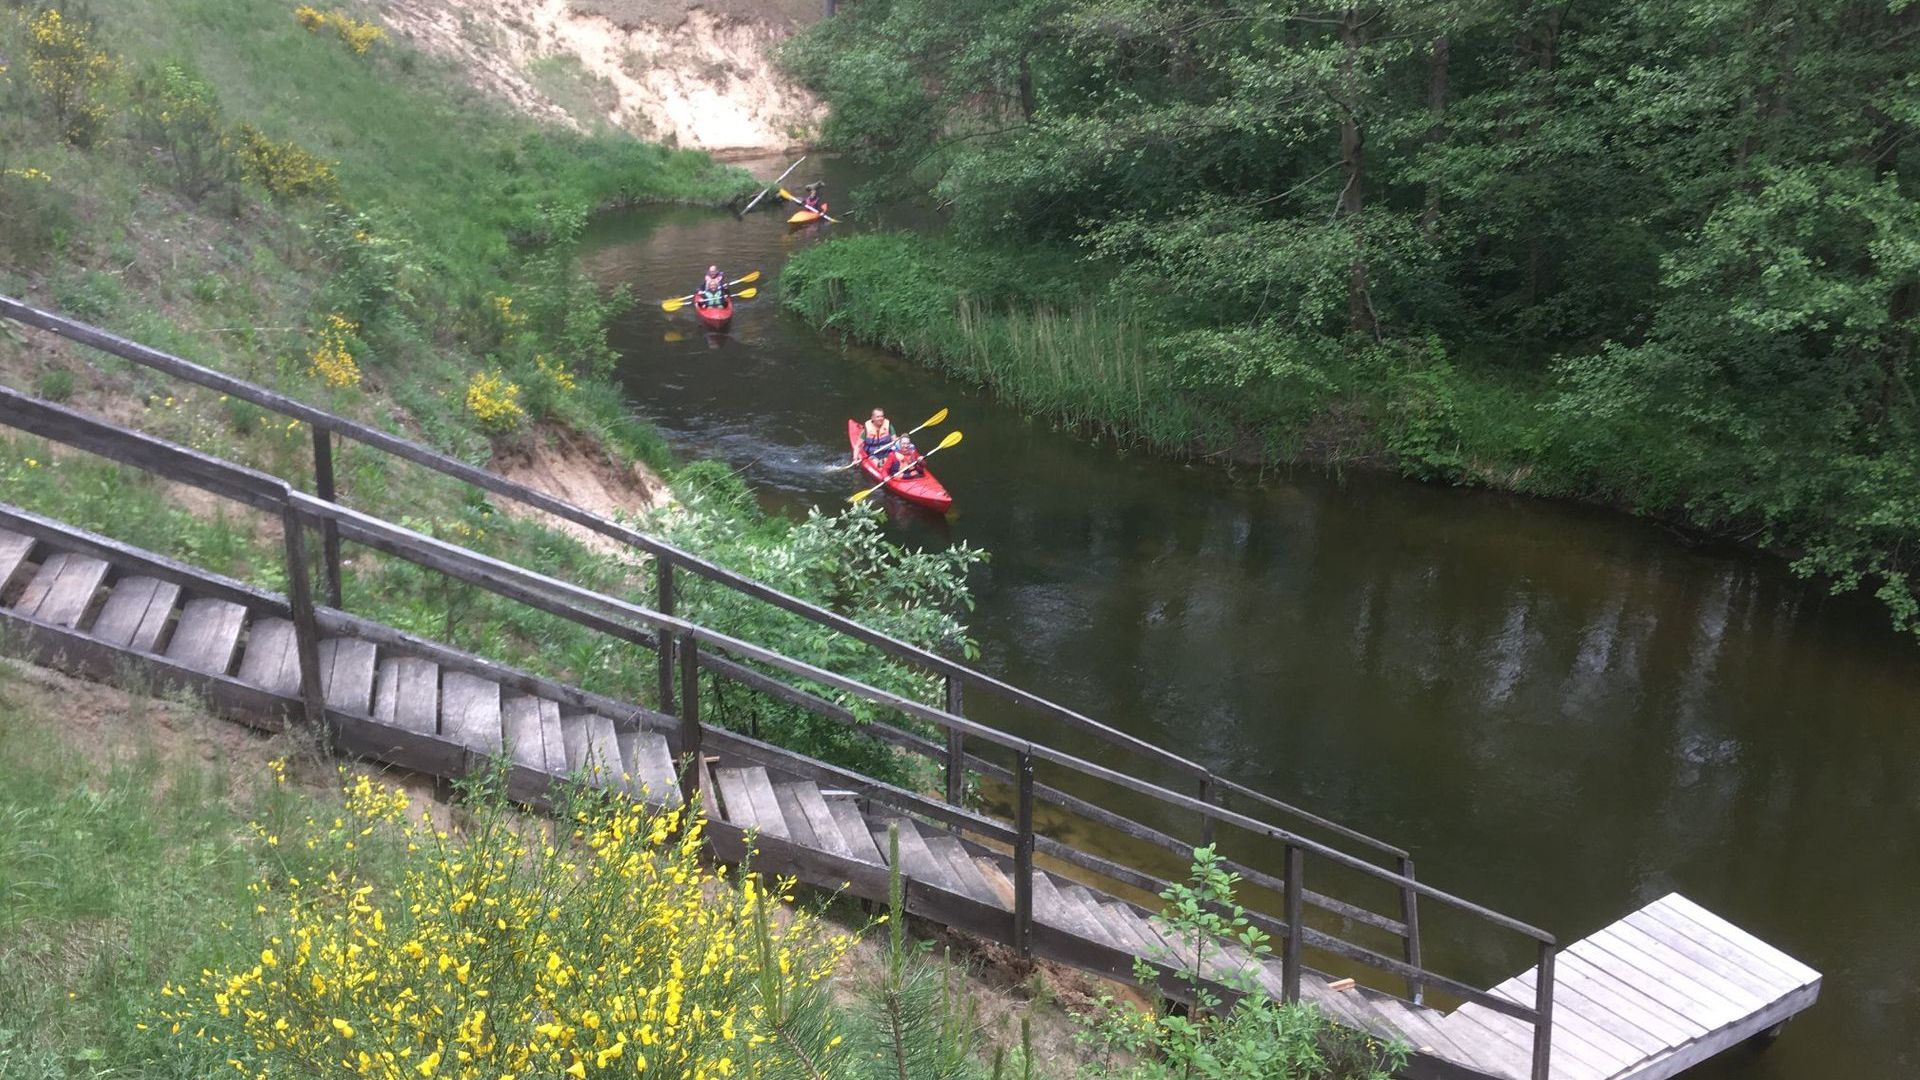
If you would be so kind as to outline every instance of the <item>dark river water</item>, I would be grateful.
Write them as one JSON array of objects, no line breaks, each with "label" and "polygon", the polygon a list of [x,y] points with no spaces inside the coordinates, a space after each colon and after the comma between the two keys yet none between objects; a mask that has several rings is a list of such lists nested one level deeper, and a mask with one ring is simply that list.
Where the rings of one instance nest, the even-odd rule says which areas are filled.
[{"label": "dark river water", "polygon": [[[1574,939],[1675,888],[1824,972],[1822,999],[1763,1054],[1732,1053],[1687,1075],[1752,1080],[1920,1076],[1920,646],[1888,631],[1883,613],[1864,601],[1831,599],[1767,559],[1682,546],[1669,533],[1606,512],[1375,478],[1332,478],[1308,471],[1262,477],[1153,459],[1024,418],[987,395],[880,352],[821,335],[776,305],[783,258],[821,235],[787,232],[778,215],[646,209],[599,223],[587,259],[592,273],[643,298],[616,331],[634,409],[655,423],[682,454],[732,462],[779,512],[839,506],[857,485],[824,467],[845,459],[845,419],[879,405],[909,426],[945,405],[967,441],[935,462],[957,505],[945,520],[889,505],[890,529],[906,544],[974,543],[993,556],[972,580],[983,668],[1262,790],[1411,849],[1425,880]],[[712,337],[651,301],[689,291],[710,261],[734,274],[763,268],[762,298],[740,304],[729,334]],[[1531,963],[1527,952],[1454,955],[1434,932],[1427,957],[1459,960],[1487,985]]]}]

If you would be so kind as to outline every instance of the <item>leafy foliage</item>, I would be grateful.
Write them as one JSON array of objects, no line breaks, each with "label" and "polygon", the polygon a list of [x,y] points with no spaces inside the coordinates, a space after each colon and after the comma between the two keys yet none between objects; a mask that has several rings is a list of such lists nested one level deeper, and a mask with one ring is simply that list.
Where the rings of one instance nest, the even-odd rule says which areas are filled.
[{"label": "leafy foliage", "polygon": [[[1920,79],[1920,5],[1894,0],[1493,5],[1473,0],[1381,0],[1326,9],[1287,0],[990,0],[958,10],[926,0],[869,0],[820,25],[787,49],[787,63],[834,105],[825,135],[883,172],[882,189],[930,196],[950,209],[957,243],[929,246],[878,291],[817,287],[843,267],[831,248],[883,243],[872,236],[840,241],[799,260],[809,315],[950,362],[953,314],[966,304],[998,306],[1005,289],[974,284],[974,270],[1014,260],[1028,294],[1075,289],[1153,330],[1141,382],[1172,390],[1147,417],[1089,403],[1095,422],[1178,449],[1245,447],[1338,460],[1373,459],[1418,476],[1614,502],[1760,541],[1796,555],[1796,569],[1880,594],[1899,625],[1920,629],[1913,585],[1920,517],[1908,495],[1920,445]],[[1047,376],[1007,360],[1019,350],[984,324],[964,333],[997,356],[971,369],[1020,398]],[[1077,254],[1103,271],[1056,269]],[[922,312],[887,306],[918,290]],[[1088,376],[1072,391],[1091,401],[1100,380]]]}]

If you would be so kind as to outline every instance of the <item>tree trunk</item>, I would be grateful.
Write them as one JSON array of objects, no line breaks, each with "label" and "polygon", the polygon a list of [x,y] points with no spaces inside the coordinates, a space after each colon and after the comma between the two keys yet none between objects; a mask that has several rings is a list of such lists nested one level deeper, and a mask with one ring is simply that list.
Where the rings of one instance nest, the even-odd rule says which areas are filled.
[{"label": "tree trunk", "polygon": [[[1441,141],[1449,87],[1450,39],[1444,34],[1434,38],[1431,44],[1428,86],[1428,103],[1430,122],[1424,141],[1431,146]],[[1431,241],[1434,235],[1440,208],[1441,193],[1439,184],[1429,183],[1420,226],[1423,237]]]},{"label": "tree trunk", "polygon": [[1340,70],[1342,87],[1341,159],[1344,181],[1337,213],[1348,220],[1354,239],[1354,247],[1349,276],[1349,325],[1353,331],[1377,335],[1378,329],[1372,314],[1362,218],[1364,203],[1364,133],[1360,123],[1360,90],[1357,84],[1359,55],[1363,41],[1360,8],[1350,5],[1342,17],[1340,34],[1344,47]]},{"label": "tree trunk", "polygon": [[1018,90],[1023,119],[1032,122],[1037,105],[1030,59],[1028,54],[1023,53],[1020,58],[1018,70]]}]

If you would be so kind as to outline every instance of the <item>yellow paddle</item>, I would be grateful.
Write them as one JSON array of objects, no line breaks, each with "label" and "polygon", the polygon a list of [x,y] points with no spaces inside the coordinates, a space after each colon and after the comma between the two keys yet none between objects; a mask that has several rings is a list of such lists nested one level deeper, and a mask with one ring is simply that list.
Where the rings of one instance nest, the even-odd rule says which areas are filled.
[{"label": "yellow paddle", "polygon": [[[935,453],[958,444],[962,441],[962,432],[954,431],[945,437],[938,446],[922,455],[922,459],[929,458]],[[890,476],[875,486],[850,497],[848,502],[857,504],[877,492],[894,478]]]},{"label": "yellow paddle", "polygon": [[[940,424],[947,418],[949,410],[943,407],[921,424],[904,434],[909,436],[925,428]],[[859,458],[855,459],[847,463],[828,467],[826,471],[838,471],[850,468],[859,463]],[[896,436],[894,442],[901,436]]]},{"label": "yellow paddle", "polygon": [[[781,188],[779,191],[780,196],[800,206],[804,209],[808,209],[804,201],[792,195],[788,190]],[[822,210],[818,211],[821,217],[832,223],[840,223],[838,219],[832,217]]]},{"label": "yellow paddle", "polygon": [[[698,293],[662,301],[661,305],[663,310],[669,312],[676,311],[698,297]],[[740,278],[727,282],[724,288],[732,288],[733,286],[750,283],[758,280],[761,276],[761,271],[757,270],[747,274]]]}]

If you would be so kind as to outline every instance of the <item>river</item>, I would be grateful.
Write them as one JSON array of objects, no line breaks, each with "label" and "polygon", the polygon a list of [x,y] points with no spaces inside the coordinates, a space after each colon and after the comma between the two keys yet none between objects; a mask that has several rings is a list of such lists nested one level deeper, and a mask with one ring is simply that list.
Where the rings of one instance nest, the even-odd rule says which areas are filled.
[{"label": "river", "polygon": [[[1675,888],[1824,972],[1822,999],[1764,1054],[1732,1053],[1687,1075],[1762,1080],[1920,1075],[1920,646],[1891,632],[1880,608],[1794,579],[1773,559],[1684,545],[1665,531],[1609,512],[1372,477],[1332,478],[1307,469],[1266,477],[1150,458],[1024,417],[983,393],[880,352],[820,334],[777,306],[779,265],[817,232],[787,233],[777,216],[653,207],[597,223],[585,263],[603,282],[629,284],[644,301],[615,328],[633,406],[688,457],[717,457],[742,469],[770,510],[839,506],[857,485],[825,468],[846,458],[845,419],[878,405],[909,426],[945,405],[967,441],[935,462],[957,505],[945,520],[891,504],[889,530],[905,544],[973,543],[993,556],[971,582],[979,604],[970,621],[988,671],[1188,756],[1242,782],[1411,849],[1426,880],[1547,928],[1568,942]],[[764,268],[760,299],[741,303],[729,334],[709,335],[650,301],[688,291],[712,260],[732,273]],[[1482,965],[1489,983],[1524,966],[1518,953]]]}]

